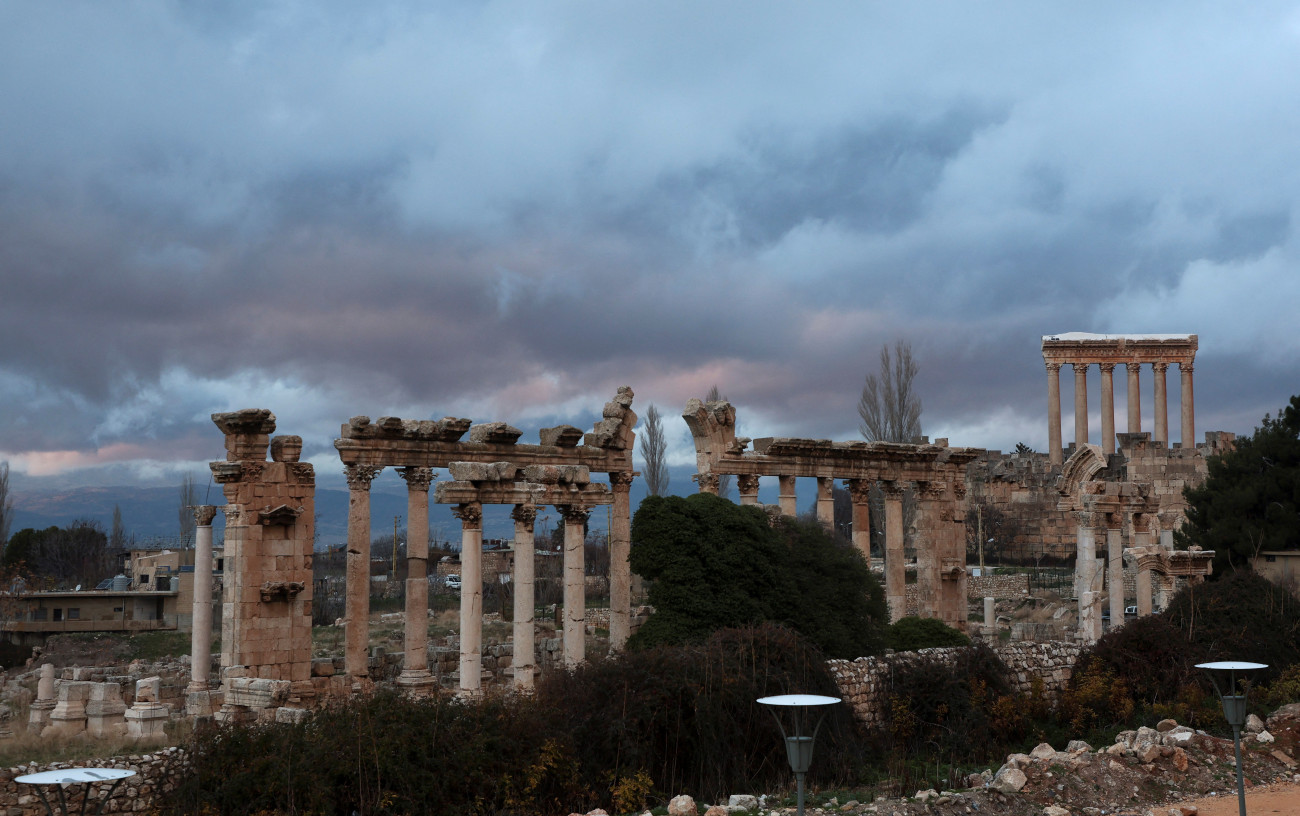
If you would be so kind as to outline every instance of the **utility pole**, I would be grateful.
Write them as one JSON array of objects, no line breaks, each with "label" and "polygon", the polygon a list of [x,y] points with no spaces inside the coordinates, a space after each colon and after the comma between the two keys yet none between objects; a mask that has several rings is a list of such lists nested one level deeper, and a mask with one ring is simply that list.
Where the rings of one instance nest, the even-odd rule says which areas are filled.
[{"label": "utility pole", "polygon": [[396,571],[398,544],[398,526],[401,519],[401,515],[394,515],[394,521],[392,547],[392,568],[391,566],[392,575],[391,580],[395,581],[396,577]]}]

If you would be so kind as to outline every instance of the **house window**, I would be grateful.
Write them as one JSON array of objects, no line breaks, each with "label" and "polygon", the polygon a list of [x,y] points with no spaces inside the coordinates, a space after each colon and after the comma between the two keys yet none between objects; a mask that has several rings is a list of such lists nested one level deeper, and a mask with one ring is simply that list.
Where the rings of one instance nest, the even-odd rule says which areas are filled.
[{"label": "house window", "polygon": [[79,620],[80,616],[80,612],[79,608],[67,608],[67,620]]},{"label": "house window", "polygon": [[1277,558],[1275,555],[1266,555],[1266,563],[1272,563],[1276,562]]},{"label": "house window", "polygon": [[113,608],[113,612],[117,612],[119,613],[123,611],[123,607],[118,606],[120,607],[115,607]]},{"label": "house window", "polygon": [[138,583],[146,586],[149,582],[149,574],[140,574],[138,577]]},{"label": "house window", "polygon": [[39,608],[32,611],[32,621],[47,621],[48,610],[44,608]]},{"label": "house window", "polygon": [[59,622],[63,620],[63,609],[59,608],[55,608],[53,611],[53,622]]}]

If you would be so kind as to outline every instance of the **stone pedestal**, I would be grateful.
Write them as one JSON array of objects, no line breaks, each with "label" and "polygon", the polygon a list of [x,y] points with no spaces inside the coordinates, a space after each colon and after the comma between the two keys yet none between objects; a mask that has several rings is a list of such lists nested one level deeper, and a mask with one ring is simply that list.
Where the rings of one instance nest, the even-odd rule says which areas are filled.
[{"label": "stone pedestal", "polygon": [[65,681],[59,684],[56,704],[50,714],[48,726],[43,730],[42,735],[74,735],[84,732],[86,728],[86,704],[89,700],[92,683],[88,681]]},{"label": "stone pedestal", "polygon": [[41,665],[36,698],[30,707],[28,726],[29,731],[39,734],[49,723],[50,715],[57,703],[55,687],[54,666],[50,663]]},{"label": "stone pedestal", "polygon": [[121,736],[126,730],[125,722],[123,717],[126,707],[121,694],[121,687],[116,683],[92,683],[86,706],[87,723],[85,728],[89,736],[96,738],[112,738]]}]

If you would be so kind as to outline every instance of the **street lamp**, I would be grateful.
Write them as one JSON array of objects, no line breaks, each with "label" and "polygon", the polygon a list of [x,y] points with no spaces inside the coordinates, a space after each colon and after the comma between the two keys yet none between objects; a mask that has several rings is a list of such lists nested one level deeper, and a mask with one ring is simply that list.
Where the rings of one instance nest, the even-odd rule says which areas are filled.
[{"label": "street lamp", "polygon": [[[825,716],[824,712],[819,711],[816,723],[810,729],[809,722],[814,709],[841,702],[838,698],[819,695],[790,694],[760,698],[756,702],[773,707],[773,714],[784,739],[788,760],[797,780],[797,804],[799,816],[804,815],[804,778],[811,764],[815,739]],[[781,710],[788,710],[791,728],[787,730],[780,714]]]},{"label": "street lamp", "polygon": [[[1238,687],[1237,672],[1250,672],[1267,668],[1266,664],[1236,661],[1221,661],[1195,665],[1208,671],[1216,691],[1221,698],[1225,719],[1233,729],[1239,806],[1239,816],[1246,816],[1243,773],[1240,743],[1240,733],[1247,717],[1246,706],[1249,683],[1244,677],[1242,681],[1242,689]],[[1220,687],[1220,680],[1225,681],[1224,685]]]}]

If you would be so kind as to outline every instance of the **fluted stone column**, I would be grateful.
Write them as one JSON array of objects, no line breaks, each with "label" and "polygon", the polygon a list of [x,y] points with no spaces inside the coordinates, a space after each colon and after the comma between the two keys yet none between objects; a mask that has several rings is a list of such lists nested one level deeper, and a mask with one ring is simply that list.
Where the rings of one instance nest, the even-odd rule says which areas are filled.
[{"label": "fluted stone column", "polygon": [[1076,362],[1072,364],[1074,371],[1074,381],[1075,440],[1076,450],[1081,449],[1088,444],[1088,432],[1087,363]]},{"label": "fluted stone column", "polygon": [[1129,361],[1126,365],[1127,375],[1127,432],[1132,433],[1141,433],[1140,363]]},{"label": "fluted stone column", "polygon": [[1048,447],[1050,464],[1060,466],[1063,462],[1059,372],[1062,364],[1052,362],[1046,364],[1048,379]]},{"label": "fluted stone column", "polygon": [[1102,447],[1105,454],[1115,453],[1116,449],[1115,439],[1113,371],[1115,367],[1115,363],[1100,363],[1099,367],[1101,372],[1101,419]]},{"label": "fluted stone column", "polygon": [[861,554],[864,560],[870,565],[871,560],[870,495],[871,482],[867,480],[856,480],[849,480],[848,487],[852,501],[853,514],[852,519],[852,538],[854,546]]},{"label": "fluted stone column", "polygon": [[797,516],[796,477],[792,476],[779,476],[779,505],[781,514],[788,516]]},{"label": "fluted stone column", "polygon": [[1157,362],[1152,365],[1153,370],[1155,398],[1154,441],[1162,442],[1168,445],[1168,425],[1167,406],[1166,373],[1168,364],[1163,362]]},{"label": "fluted stone column", "polygon": [[756,475],[741,475],[737,477],[737,486],[741,505],[759,505],[758,494],[760,483],[760,477]]},{"label": "fluted stone column", "polygon": [[1119,526],[1119,519],[1114,519],[1107,527],[1106,535],[1108,558],[1107,580],[1109,593],[1108,600],[1112,628],[1117,628],[1124,623],[1124,589],[1122,531]]},{"label": "fluted stone column", "polygon": [[1192,362],[1184,362],[1179,364],[1181,379],[1180,397],[1181,431],[1181,445],[1185,448],[1196,448],[1194,411],[1193,376],[1194,369]]},{"label": "fluted stone column", "polygon": [[452,511],[462,524],[460,620],[459,690],[463,696],[476,696],[481,690],[482,655],[482,509],[478,502],[456,504]]},{"label": "fluted stone column", "polygon": [[200,505],[192,508],[196,525],[191,644],[191,678],[186,694],[210,691],[209,674],[211,665],[212,625],[212,573],[213,569],[212,524],[218,507],[209,505]]},{"label": "fluted stone column", "polygon": [[610,552],[610,613],[609,632],[611,652],[622,652],[630,635],[632,584],[630,562],[630,488],[635,475],[630,472],[616,472],[608,474],[614,501],[611,509]]},{"label": "fluted stone column", "polygon": [[370,588],[370,558],[371,552],[369,491],[374,477],[382,470],[381,466],[349,465],[344,468],[349,490],[348,539],[346,558],[345,645],[345,671],[354,681],[368,677],[368,639]]},{"label": "fluted stone column", "polygon": [[434,680],[428,666],[428,559],[429,491],[434,475],[430,468],[409,466],[398,470],[408,487],[407,576],[405,583],[404,662],[397,684],[413,695],[422,696],[432,691]]},{"label": "fluted stone column", "polygon": [[585,660],[585,567],[584,563],[585,525],[591,511],[583,505],[564,505],[556,507],[563,516],[565,525],[563,562],[564,580],[563,600],[564,604],[563,638],[564,664],[567,668],[575,668]]},{"label": "fluted stone column", "polygon": [[833,529],[834,519],[834,508],[833,493],[834,479],[830,477],[817,477],[817,495],[816,510],[817,520],[828,530]]},{"label": "fluted stone column", "polygon": [[534,589],[535,575],[535,555],[534,524],[538,509],[532,505],[515,505],[513,509],[515,550],[513,579],[514,587],[513,628],[514,652],[512,662],[514,687],[521,689],[530,689],[534,686],[535,664],[535,630],[534,619],[535,597]]},{"label": "fluted stone column", "polygon": [[888,481],[882,483],[885,496],[885,546],[886,594],[891,622],[896,622],[906,615],[906,573],[905,569],[903,519],[903,486],[896,482]]}]

